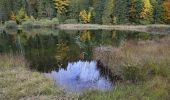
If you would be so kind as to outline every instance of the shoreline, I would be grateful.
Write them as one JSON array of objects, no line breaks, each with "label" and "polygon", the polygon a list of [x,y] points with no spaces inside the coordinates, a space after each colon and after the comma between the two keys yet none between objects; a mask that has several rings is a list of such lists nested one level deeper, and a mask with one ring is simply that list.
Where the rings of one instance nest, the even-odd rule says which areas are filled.
[{"label": "shoreline", "polygon": [[16,28],[21,30],[24,29],[30,29],[28,30],[35,29],[47,28],[51,29],[68,30],[111,30],[126,31],[143,32],[149,33],[160,34],[170,34],[170,25],[160,24],[143,25],[108,25],[92,24],[54,24],[46,26],[47,25],[41,25],[37,26],[33,24],[30,26],[28,26],[24,27],[23,25],[19,25],[15,27],[7,28],[6,29],[4,25],[4,27],[0,27],[0,30],[9,29],[13,29],[13,28],[17,29]]},{"label": "shoreline", "polygon": [[104,30],[112,30],[127,31],[131,31],[142,32],[157,33],[163,33],[167,34],[166,33],[170,34],[170,25],[160,25],[156,24],[148,25],[107,25],[91,24],[60,24],[56,26],[57,29],[66,30],[101,30],[99,29]]}]

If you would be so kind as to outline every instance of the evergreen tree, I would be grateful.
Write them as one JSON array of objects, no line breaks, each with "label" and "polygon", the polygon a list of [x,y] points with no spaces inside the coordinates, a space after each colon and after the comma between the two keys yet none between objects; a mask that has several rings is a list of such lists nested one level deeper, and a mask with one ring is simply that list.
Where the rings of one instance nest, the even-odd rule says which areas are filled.
[{"label": "evergreen tree", "polygon": [[13,4],[12,0],[1,0],[0,3],[0,21],[5,21],[9,19],[10,18],[10,14],[13,8],[13,6],[12,2]]},{"label": "evergreen tree", "polygon": [[77,19],[79,18],[80,7],[79,9],[79,0],[71,0],[70,3],[70,5],[68,9],[68,18],[70,19],[74,19],[72,18]]},{"label": "evergreen tree", "polygon": [[54,7],[53,2],[52,0],[39,0],[38,7],[38,14],[39,18],[47,18],[45,17],[52,18],[54,15],[55,17],[55,11]]},{"label": "evergreen tree", "polygon": [[[78,20],[80,17],[79,15],[81,11],[88,11],[93,6],[94,10],[90,12],[90,23],[101,24],[109,24],[113,23],[120,24],[140,24],[161,23],[170,23],[170,0],[1,0],[0,3],[0,21],[5,21],[10,20],[10,19],[12,15],[12,19],[16,19],[17,14],[20,10],[22,8],[23,12],[27,13],[24,15],[32,16],[39,19],[44,18],[52,18],[57,16],[62,23],[63,20],[63,22],[67,19],[74,19]],[[86,19],[88,19],[87,23],[89,23],[89,19],[86,15]]]},{"label": "evergreen tree", "polygon": [[128,23],[128,8],[129,0],[116,0],[115,3],[114,17],[115,15],[117,19],[117,21],[118,24]]},{"label": "evergreen tree", "polygon": [[153,6],[153,22],[151,22],[155,24],[156,23],[162,23],[161,17],[162,15],[163,10],[161,4],[162,4],[162,0],[151,0],[151,2]]},{"label": "evergreen tree", "polygon": [[94,5],[94,10],[95,12],[94,17],[94,21],[95,23],[102,24],[102,17],[104,9],[104,2],[105,4],[106,0],[96,0],[95,4]]},{"label": "evergreen tree", "polygon": [[89,8],[90,6],[91,8],[91,0],[71,0],[68,11],[67,16],[72,19],[72,18],[79,19],[79,13],[84,10],[88,10]]},{"label": "evergreen tree", "polygon": [[30,15],[35,17],[36,19],[38,16],[38,15],[39,1],[37,0],[29,0],[30,8],[30,12],[31,10]]},{"label": "evergreen tree", "polygon": [[139,24],[141,19],[140,16],[141,10],[142,12],[142,8],[143,4],[142,6],[142,0],[129,0],[128,9],[128,19],[130,23],[134,23]]},{"label": "evergreen tree", "polygon": [[112,16],[114,9],[114,1],[116,0],[107,0],[107,2],[105,2],[105,4],[102,18],[102,23],[105,24],[111,24],[112,20]]}]

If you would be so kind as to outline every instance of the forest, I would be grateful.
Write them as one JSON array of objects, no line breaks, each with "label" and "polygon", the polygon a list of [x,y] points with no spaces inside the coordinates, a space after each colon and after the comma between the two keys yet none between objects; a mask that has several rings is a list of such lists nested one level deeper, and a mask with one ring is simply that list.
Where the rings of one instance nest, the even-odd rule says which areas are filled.
[{"label": "forest", "polygon": [[32,19],[36,20],[45,19],[51,19],[55,18],[59,20],[60,23],[80,23],[87,24],[85,23],[98,24],[104,24],[108,25],[121,24],[144,24],[142,25],[149,24],[170,24],[170,0],[1,0],[0,3],[0,20],[2,24],[6,21],[11,20],[15,21],[19,24],[23,22],[24,21]]}]

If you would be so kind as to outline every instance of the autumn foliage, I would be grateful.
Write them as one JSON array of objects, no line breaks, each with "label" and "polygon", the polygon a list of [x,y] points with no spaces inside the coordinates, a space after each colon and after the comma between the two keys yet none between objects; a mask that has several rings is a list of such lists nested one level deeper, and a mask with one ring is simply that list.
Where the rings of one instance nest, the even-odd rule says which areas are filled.
[{"label": "autumn foliage", "polygon": [[79,15],[80,19],[83,23],[89,23],[91,18],[91,12],[89,12],[85,10],[81,11]]},{"label": "autumn foliage", "polygon": [[17,23],[21,23],[26,20],[30,18],[30,16],[38,20],[43,19],[54,19],[56,16],[60,23],[82,23],[87,24],[85,23],[100,24],[107,24],[105,25],[112,24],[144,24],[142,25],[151,24],[169,24],[170,22],[170,0],[1,0],[0,5],[0,21],[2,22],[6,21],[11,20],[17,21]]},{"label": "autumn foliage", "polygon": [[66,8],[69,6],[70,2],[70,0],[54,0],[54,2],[55,8],[56,8],[58,13],[66,12],[68,10]]},{"label": "autumn foliage", "polygon": [[10,16],[11,20],[16,21],[17,18],[14,12],[12,11]]},{"label": "autumn foliage", "polygon": [[162,3],[163,11],[163,16],[162,16],[164,21],[166,22],[164,23],[170,23],[170,0],[164,0],[163,5]]},{"label": "autumn foliage", "polygon": [[148,15],[150,15],[152,12],[152,6],[150,2],[150,0],[143,0],[143,6],[142,11],[140,17],[144,19],[146,19]]}]

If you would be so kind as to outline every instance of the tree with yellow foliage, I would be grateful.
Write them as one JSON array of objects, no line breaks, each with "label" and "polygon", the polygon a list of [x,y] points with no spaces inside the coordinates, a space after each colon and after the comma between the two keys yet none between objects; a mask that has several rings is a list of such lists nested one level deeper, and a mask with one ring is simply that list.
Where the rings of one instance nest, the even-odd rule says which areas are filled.
[{"label": "tree with yellow foliage", "polygon": [[88,11],[84,10],[80,11],[79,16],[81,21],[86,24],[87,23],[89,23],[91,19],[92,13],[93,8],[88,8],[91,10]]},{"label": "tree with yellow foliage", "polygon": [[69,6],[70,2],[70,0],[54,0],[54,4],[56,9],[57,9],[57,12],[61,14],[62,13],[67,11],[67,7]]},{"label": "tree with yellow foliage", "polygon": [[165,23],[170,23],[170,0],[164,0],[162,5],[163,9],[163,16],[162,16]]},{"label": "tree with yellow foliage", "polygon": [[140,14],[140,18],[146,21],[146,23],[150,23],[150,22],[153,17],[152,14],[153,16],[153,6],[151,4],[150,0],[142,0],[143,4],[142,10]]},{"label": "tree with yellow foliage", "polygon": [[11,20],[16,21],[17,18],[16,17],[15,13],[12,11],[10,16]]},{"label": "tree with yellow foliage", "polygon": [[19,24],[23,23],[22,22],[27,20],[30,19],[29,16],[28,16],[23,8],[21,8],[17,13],[16,15],[13,11],[12,11],[10,16],[11,20],[15,21]]},{"label": "tree with yellow foliage", "polygon": [[85,10],[81,11],[79,15],[80,19],[83,23],[89,23],[90,21],[90,17],[89,13]]}]

